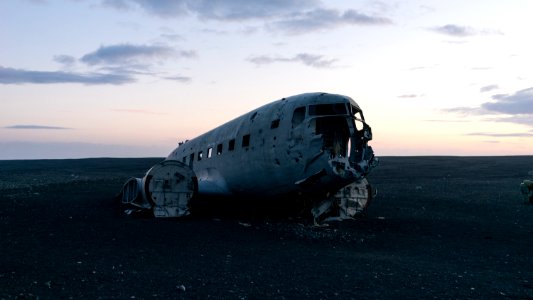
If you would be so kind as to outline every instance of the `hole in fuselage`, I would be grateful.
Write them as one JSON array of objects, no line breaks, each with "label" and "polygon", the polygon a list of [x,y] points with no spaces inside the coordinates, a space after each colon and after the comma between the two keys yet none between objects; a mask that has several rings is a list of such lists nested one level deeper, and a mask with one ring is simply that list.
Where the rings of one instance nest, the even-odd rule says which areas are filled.
[{"label": "hole in fuselage", "polygon": [[347,118],[341,117],[323,117],[315,119],[315,134],[322,135],[323,139],[323,148],[327,150],[331,157],[346,157],[348,154],[348,144],[350,136],[350,133],[346,119]]}]

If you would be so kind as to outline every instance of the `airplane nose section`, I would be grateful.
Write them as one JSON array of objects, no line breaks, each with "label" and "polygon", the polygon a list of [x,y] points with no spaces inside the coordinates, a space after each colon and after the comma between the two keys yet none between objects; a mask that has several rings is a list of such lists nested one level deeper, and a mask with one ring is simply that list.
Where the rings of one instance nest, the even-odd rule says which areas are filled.
[{"label": "airplane nose section", "polygon": [[353,143],[351,144],[352,148],[350,151],[350,156],[348,160],[349,161],[348,165],[345,169],[349,172],[348,176],[353,177],[359,179],[363,178],[370,173],[372,169],[378,166],[379,162],[378,158],[374,154],[373,148],[367,144],[372,138],[372,134],[371,127],[364,122],[364,126],[362,130],[358,131],[350,138]]},{"label": "airplane nose section", "polygon": [[368,175],[372,169],[376,167],[379,163],[379,161],[377,157],[375,157],[372,147],[365,145],[361,151],[362,151],[361,157],[362,159],[355,163],[353,166],[356,171],[360,173],[364,176]]},{"label": "airplane nose section", "polygon": [[337,157],[330,159],[329,163],[332,169],[335,174],[342,177],[346,179],[360,180],[367,176],[371,171],[374,168],[380,163],[377,157],[375,157],[374,153],[371,147],[366,145],[359,151],[363,153],[360,154],[361,159],[354,161],[350,161],[344,157]]}]

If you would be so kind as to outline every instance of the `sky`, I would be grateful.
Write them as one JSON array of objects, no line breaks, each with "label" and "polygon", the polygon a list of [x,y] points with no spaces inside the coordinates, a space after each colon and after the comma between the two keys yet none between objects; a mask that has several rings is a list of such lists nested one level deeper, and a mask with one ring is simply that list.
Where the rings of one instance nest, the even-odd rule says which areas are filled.
[{"label": "sky", "polygon": [[5,0],[0,3],[0,159],[168,156],[180,141],[192,138],[264,104],[286,97],[307,92],[325,92],[347,95],[358,103],[373,131],[372,145],[377,156],[430,155],[533,155],[533,3],[528,0],[409,1],[279,0]]}]

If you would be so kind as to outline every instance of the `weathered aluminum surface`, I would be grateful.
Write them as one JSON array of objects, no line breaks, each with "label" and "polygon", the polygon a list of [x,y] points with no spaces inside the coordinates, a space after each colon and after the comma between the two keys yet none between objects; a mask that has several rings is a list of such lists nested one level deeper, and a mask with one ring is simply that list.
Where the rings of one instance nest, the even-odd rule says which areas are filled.
[{"label": "weathered aluminum surface", "polygon": [[122,203],[132,205],[144,209],[151,209],[155,217],[180,217],[189,215],[189,207],[188,205],[196,190],[196,180],[195,175],[191,168],[181,162],[170,160],[166,160],[153,166],[146,174],[143,178],[132,178],[127,181],[122,190]]},{"label": "weathered aluminum surface", "polygon": [[[340,200],[346,203],[354,203],[365,197],[354,195],[366,176],[379,163],[368,143],[372,138],[372,133],[369,125],[365,121],[362,111],[356,102],[347,96],[323,93],[308,93],[282,99],[263,106],[247,113],[191,140],[180,143],[178,147],[169,154],[166,161],[178,161],[188,166],[198,180],[198,195],[220,195],[248,197],[252,201],[258,198],[270,198],[294,193],[307,196],[317,203]],[[351,216],[361,210],[354,205],[342,205],[342,216]],[[338,191],[345,196],[333,197]],[[153,192],[144,185],[145,193]],[[367,207],[364,203],[357,207]]]},{"label": "weathered aluminum surface", "polygon": [[189,209],[188,204],[193,195],[195,190],[194,173],[190,168],[181,162],[170,160],[166,160],[152,167],[143,179],[143,184],[147,190],[147,196],[153,204],[153,212],[155,217],[179,217],[189,215]]}]

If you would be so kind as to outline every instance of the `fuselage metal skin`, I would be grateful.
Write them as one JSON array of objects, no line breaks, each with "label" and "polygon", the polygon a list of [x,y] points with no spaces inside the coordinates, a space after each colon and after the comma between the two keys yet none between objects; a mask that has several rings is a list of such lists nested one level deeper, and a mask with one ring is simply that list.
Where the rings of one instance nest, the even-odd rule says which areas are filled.
[{"label": "fuselage metal skin", "polygon": [[306,93],[282,99],[260,107],[222,125],[191,140],[182,143],[165,159],[180,161],[191,167],[196,175],[198,182],[198,195],[240,196],[254,198],[262,198],[275,197],[294,192],[328,196],[355,182],[360,182],[378,163],[368,142],[372,137],[371,128],[365,123],[362,111],[355,101],[346,96],[323,93]]}]

